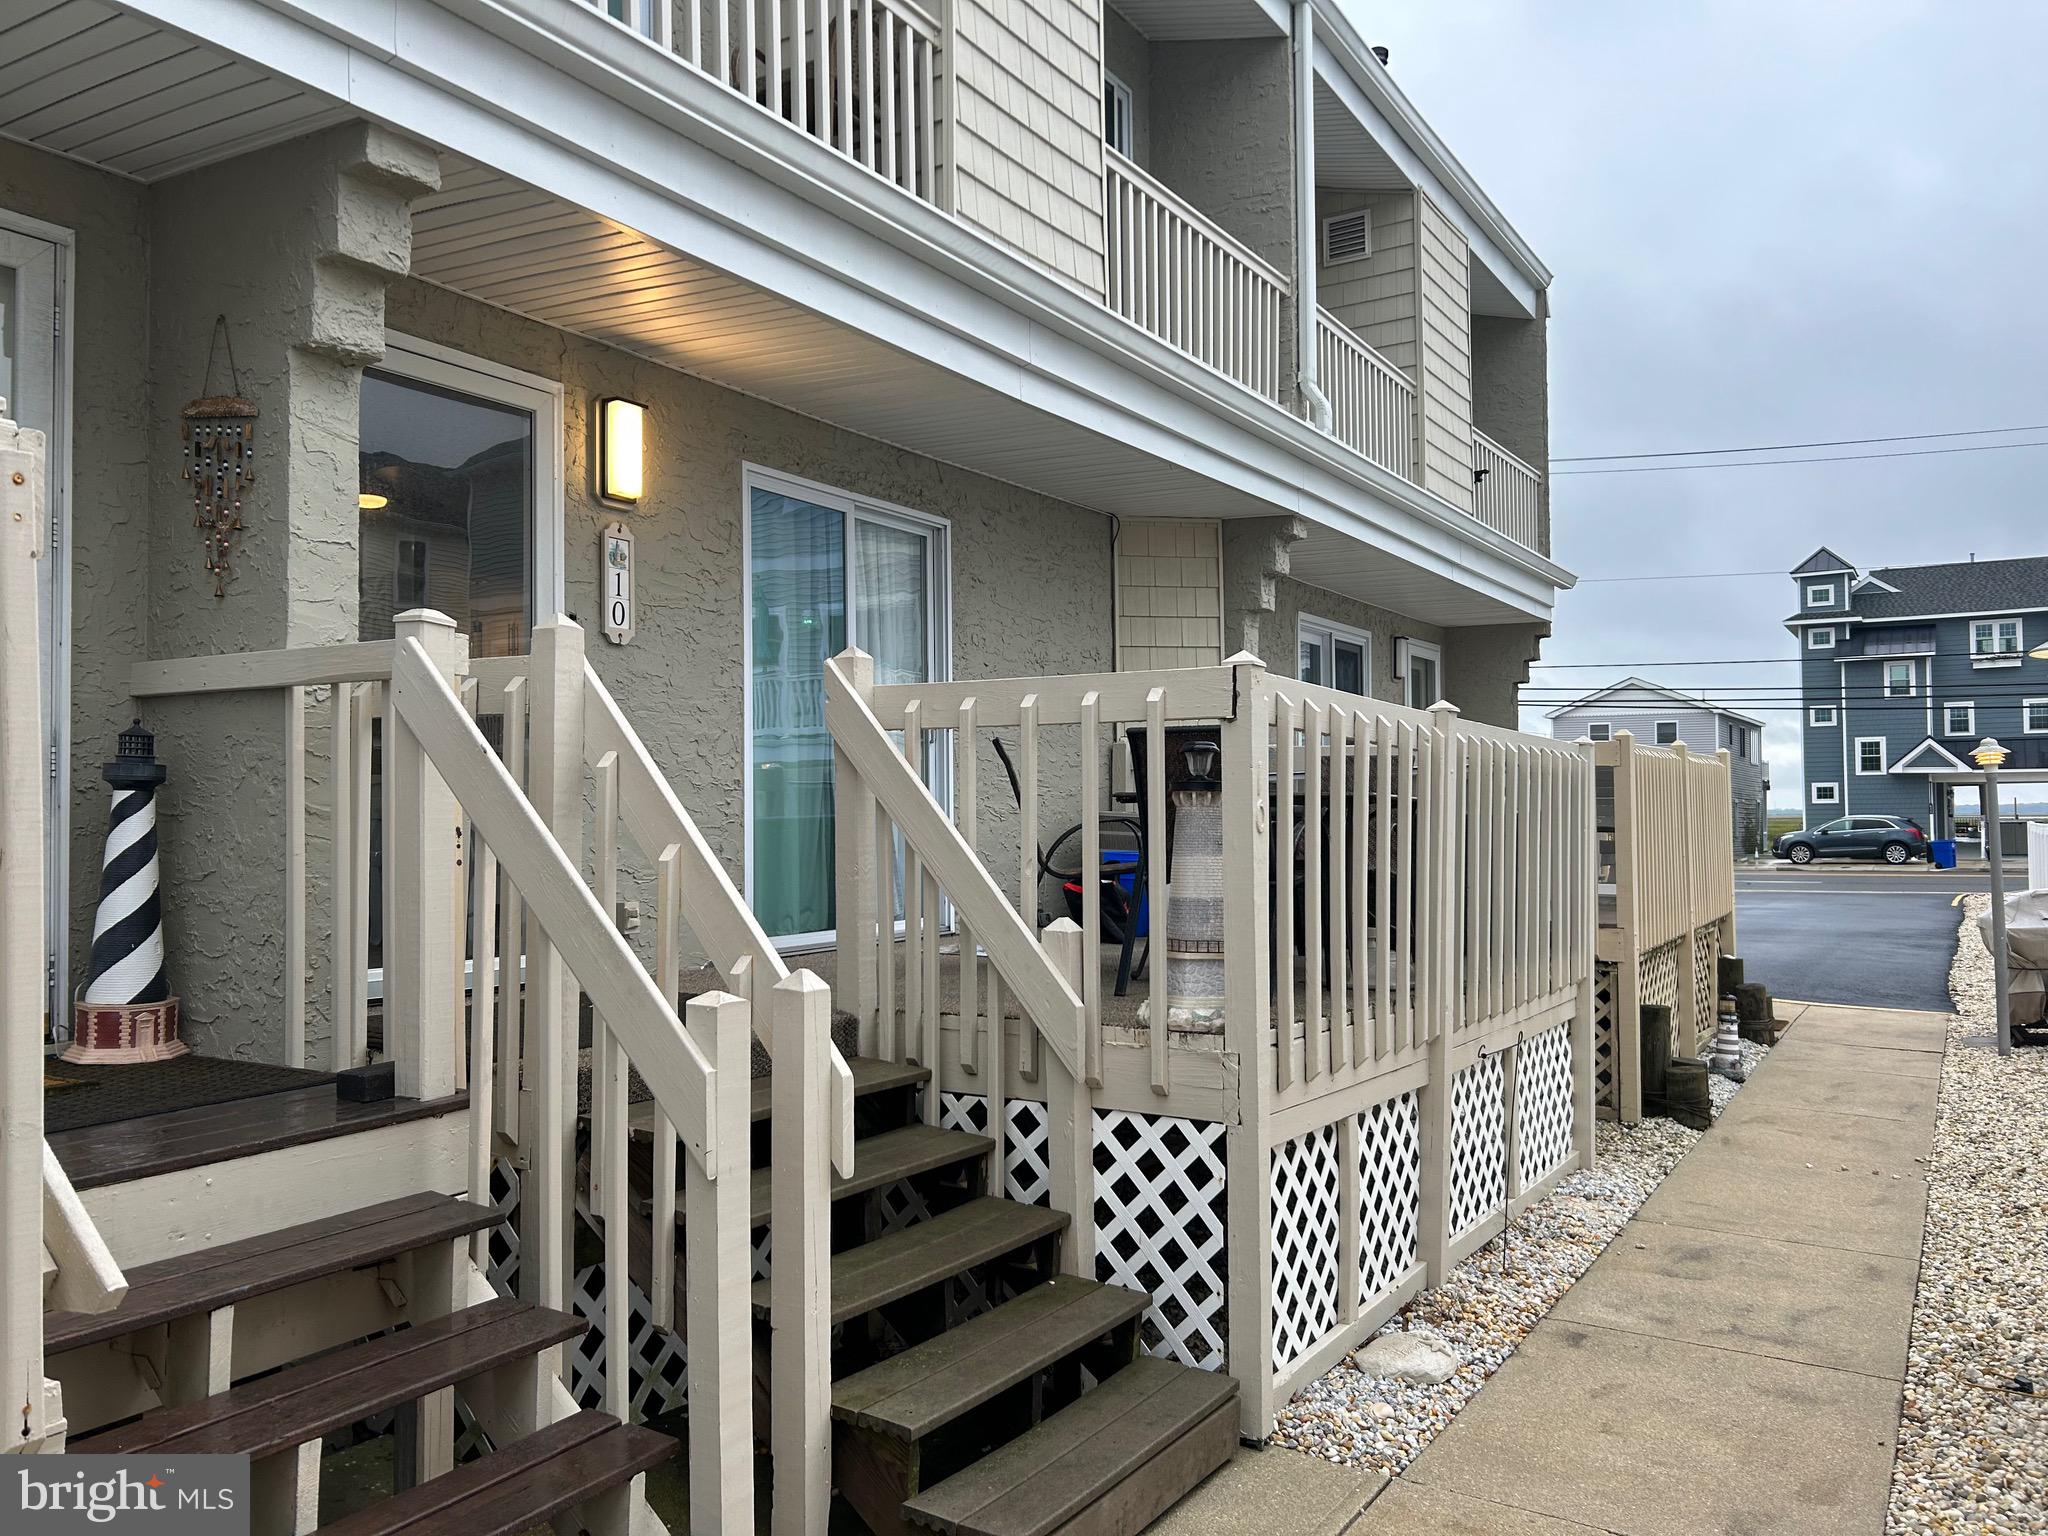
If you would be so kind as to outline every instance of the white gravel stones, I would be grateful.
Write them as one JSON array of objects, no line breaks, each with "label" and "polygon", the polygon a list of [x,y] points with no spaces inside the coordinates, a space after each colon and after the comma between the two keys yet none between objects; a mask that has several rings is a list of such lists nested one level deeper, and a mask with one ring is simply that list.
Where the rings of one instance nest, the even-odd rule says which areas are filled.
[{"label": "white gravel stones", "polygon": [[1367,1375],[1420,1384],[1438,1384],[1449,1380],[1463,1362],[1440,1335],[1426,1326],[1406,1330],[1382,1333],[1354,1354],[1353,1360],[1359,1370]]},{"label": "white gravel stones", "polygon": [[[1992,965],[1975,928],[1989,897],[1969,896],[1949,981],[1958,1016],[1948,1033],[1928,1179],[1929,1202],[1887,1524],[1888,1533],[2048,1533],[2048,1265],[2048,1048],[2020,1048],[2002,1061],[1984,1040],[1995,1032]],[[2021,1378],[2037,1383],[2034,1395],[2015,1389]]]},{"label": "white gravel stones", "polygon": [[[1506,1234],[1455,1267],[1447,1284],[1423,1293],[1381,1330],[1380,1339],[1400,1329],[1434,1328],[1462,1364],[1441,1384],[1409,1383],[1374,1374],[1364,1366],[1370,1343],[1300,1392],[1278,1415],[1275,1442],[1340,1464],[1373,1468],[1392,1474],[1400,1473],[1474,1395],[1613,1238],[1700,1135],[1669,1120],[1647,1120],[1628,1128],[1604,1120],[1596,1125],[1596,1169],[1567,1175],[1550,1195],[1519,1217]],[[1744,1067],[1752,1070],[1766,1049],[1744,1043]],[[1716,1113],[1728,1096],[1716,1095]]]}]

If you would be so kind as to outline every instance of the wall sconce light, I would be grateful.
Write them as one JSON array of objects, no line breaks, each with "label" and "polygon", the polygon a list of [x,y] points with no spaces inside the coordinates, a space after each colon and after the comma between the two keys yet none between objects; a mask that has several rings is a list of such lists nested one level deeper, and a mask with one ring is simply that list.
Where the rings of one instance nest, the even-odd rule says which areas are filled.
[{"label": "wall sconce light", "polygon": [[637,504],[642,495],[644,478],[644,428],[646,408],[640,403],[620,398],[605,398],[598,401],[598,493],[604,501],[631,506]]},{"label": "wall sconce light", "polygon": [[359,493],[358,503],[359,511],[368,512],[381,511],[388,507],[389,498],[382,494],[364,491]]}]

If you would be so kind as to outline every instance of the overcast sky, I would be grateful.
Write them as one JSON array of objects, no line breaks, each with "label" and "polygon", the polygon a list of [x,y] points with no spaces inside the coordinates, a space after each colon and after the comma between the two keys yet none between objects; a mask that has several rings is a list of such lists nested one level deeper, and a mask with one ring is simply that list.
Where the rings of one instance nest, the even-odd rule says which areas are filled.
[{"label": "overcast sky", "polygon": [[[1550,341],[1553,455],[1601,454],[2048,424],[2048,5],[1983,0],[1730,3],[1350,0],[1367,41],[1389,45],[1395,78],[1555,274]],[[2048,553],[2048,447],[1975,454],[1701,472],[1556,477],[1553,510],[1557,558],[1583,578],[1788,569],[1824,543],[1860,567]],[[1586,584],[1562,597],[1544,661],[1614,663],[1614,671],[1536,671],[1532,690],[1610,682],[1641,662],[1791,656],[1789,578]],[[1646,671],[1671,686],[1730,690],[1729,702],[1767,720],[1776,806],[1798,801],[1796,715],[1763,708],[1760,690],[1796,684],[1796,668],[1786,665]]]}]

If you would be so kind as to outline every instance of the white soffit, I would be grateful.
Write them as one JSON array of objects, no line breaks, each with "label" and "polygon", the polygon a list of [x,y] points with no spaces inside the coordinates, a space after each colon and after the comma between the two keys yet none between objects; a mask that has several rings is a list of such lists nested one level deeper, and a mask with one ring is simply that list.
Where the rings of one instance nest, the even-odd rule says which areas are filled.
[{"label": "white soffit", "polygon": [[1290,29],[1288,8],[1284,0],[1111,0],[1111,6],[1152,42],[1288,35]]},{"label": "white soffit", "polygon": [[1311,525],[1309,536],[1289,549],[1291,578],[1400,613],[1411,614],[1445,626],[1540,622],[1527,608],[1499,599],[1450,577],[1400,559],[1394,555],[1318,525]]},{"label": "white soffit", "polygon": [[0,0],[0,135],[138,179],[153,180],[300,135],[353,116],[339,103],[97,0]]}]

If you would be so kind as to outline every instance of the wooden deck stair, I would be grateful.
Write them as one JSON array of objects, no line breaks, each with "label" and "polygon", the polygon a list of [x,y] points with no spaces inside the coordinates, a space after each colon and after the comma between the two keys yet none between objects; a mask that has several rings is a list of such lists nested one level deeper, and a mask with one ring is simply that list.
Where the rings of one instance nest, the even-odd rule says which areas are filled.
[{"label": "wooden deck stair", "polygon": [[[988,1137],[919,1124],[918,1102],[928,1071],[854,1058],[858,1137],[853,1176],[834,1180],[832,1296],[834,1487],[878,1536],[933,1530],[970,1536],[1124,1536],[1142,1529],[1231,1455],[1237,1442],[1237,1385],[1229,1378],[1138,1355],[1139,1326],[1150,1299],[1135,1291],[1056,1272],[1070,1221],[1064,1213],[987,1193],[994,1146]],[[769,1078],[755,1082],[754,1224],[772,1227],[768,1157]],[[773,1301],[765,1279],[754,1287],[753,1306],[763,1356]]]},{"label": "wooden deck stair", "polygon": [[[85,1454],[243,1454],[259,1462],[317,1448],[323,1436],[486,1374],[523,1365],[584,1332],[582,1319],[508,1299],[493,1299],[322,1353],[203,1396],[181,1382],[180,1400],[69,1442],[68,1451]],[[423,1193],[134,1268],[123,1303],[102,1315],[51,1313],[45,1323],[46,1349],[53,1356],[161,1326],[222,1317],[242,1301],[398,1257],[442,1250],[448,1264],[467,1265],[467,1237],[498,1219],[491,1210],[452,1196]],[[410,1488],[332,1526],[357,1536],[468,1536],[525,1531],[631,1480],[677,1451],[673,1440],[596,1413],[580,1413]],[[256,1479],[258,1503],[274,1480]]]}]

